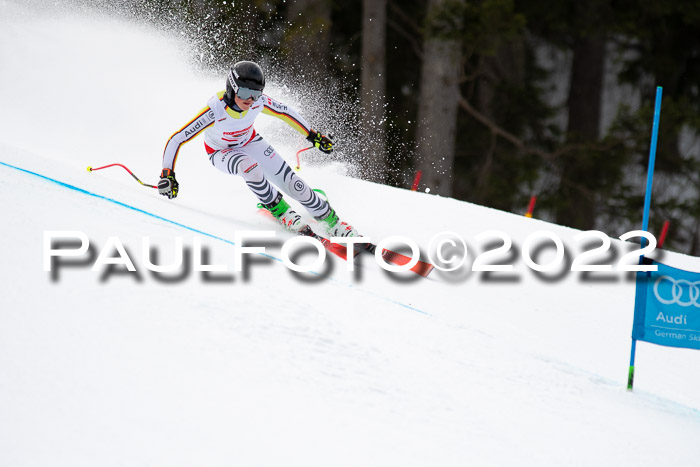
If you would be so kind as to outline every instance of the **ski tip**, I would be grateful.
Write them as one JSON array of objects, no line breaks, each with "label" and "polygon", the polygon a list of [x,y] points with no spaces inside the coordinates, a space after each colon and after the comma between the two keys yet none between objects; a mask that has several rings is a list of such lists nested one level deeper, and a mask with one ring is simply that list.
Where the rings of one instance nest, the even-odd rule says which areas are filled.
[{"label": "ski tip", "polygon": [[87,169],[88,172],[91,172],[92,171],[92,167],[90,166],[88,166]]}]

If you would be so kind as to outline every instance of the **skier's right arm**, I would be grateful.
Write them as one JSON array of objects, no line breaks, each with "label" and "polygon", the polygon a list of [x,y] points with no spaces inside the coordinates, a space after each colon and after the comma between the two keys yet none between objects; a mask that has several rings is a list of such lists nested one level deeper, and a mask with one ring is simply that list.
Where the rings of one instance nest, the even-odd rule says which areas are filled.
[{"label": "skier's right arm", "polygon": [[175,178],[174,169],[179,151],[180,147],[185,143],[192,139],[206,128],[213,124],[215,119],[213,111],[207,106],[201,110],[197,115],[184,126],[170,137],[166,145],[163,156],[161,178],[158,185],[159,193],[169,198],[173,198],[177,197],[179,185]]}]

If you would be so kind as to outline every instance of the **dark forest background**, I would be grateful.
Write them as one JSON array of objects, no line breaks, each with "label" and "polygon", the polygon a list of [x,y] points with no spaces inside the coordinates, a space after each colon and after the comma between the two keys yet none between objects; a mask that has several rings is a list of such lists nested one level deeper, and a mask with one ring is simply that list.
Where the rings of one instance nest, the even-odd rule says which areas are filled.
[{"label": "dark forest background", "polygon": [[417,169],[423,172],[420,190],[522,214],[531,196],[537,195],[536,217],[580,229],[600,229],[613,236],[640,228],[656,86],[664,87],[650,230],[658,235],[664,220],[672,222],[666,247],[691,254],[700,255],[700,33],[700,3],[696,0],[599,0],[577,1],[555,0],[122,0],[119,6],[133,16],[184,32],[192,39],[200,65],[222,71],[241,58],[260,61],[274,78],[313,90],[324,112],[338,120],[346,129],[335,128],[338,148],[352,146],[357,176],[382,183],[409,188]]}]

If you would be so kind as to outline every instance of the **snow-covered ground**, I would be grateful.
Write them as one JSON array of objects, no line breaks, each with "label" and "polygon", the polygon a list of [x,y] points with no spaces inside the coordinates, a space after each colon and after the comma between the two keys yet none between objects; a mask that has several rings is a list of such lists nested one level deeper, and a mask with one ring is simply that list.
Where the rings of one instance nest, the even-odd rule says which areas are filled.
[{"label": "snow-covered ground", "polygon": [[[304,167],[299,175],[326,192],[340,214],[375,241],[394,235],[410,236],[426,253],[429,242],[438,232],[451,231],[466,239],[471,254],[464,266],[451,273],[436,271],[427,279],[384,272],[370,256],[360,256],[356,272],[346,271],[346,263],[329,255],[316,274],[295,274],[282,263],[281,244],[292,238],[256,212],[255,201],[241,180],[221,174],[208,163],[199,139],[184,146],[176,166],[182,194],[172,202],[141,186],[119,167],[91,173],[85,169],[120,161],[147,183],[156,183],[164,142],[223,86],[223,77],[203,77],[187,69],[183,44],[146,27],[69,13],[27,14],[18,2],[0,2],[0,285],[0,466],[290,465],[317,466],[609,465],[688,466],[700,463],[700,352],[638,344],[635,391],[626,391],[635,284],[620,272],[585,277],[562,269],[540,276],[526,265],[520,254],[527,236],[542,229],[561,237],[571,258],[582,250],[570,229],[466,203],[346,178],[342,164]],[[45,233],[52,231],[82,231],[92,247],[87,254],[45,272]],[[515,265],[513,273],[470,272],[474,257],[488,245],[478,234],[498,229],[514,239],[511,253],[500,258]],[[277,231],[275,240],[257,242],[266,247],[266,255],[251,255],[244,272],[235,272],[236,233],[252,230]],[[256,126],[291,163],[302,142],[282,122],[262,116]],[[142,253],[145,240],[156,250],[155,264],[168,264],[176,255],[176,239],[181,237],[189,264],[174,273],[150,273]],[[136,271],[92,265],[113,242],[122,243]],[[201,273],[192,266],[198,241],[203,245],[203,264],[226,266],[227,272]],[[666,253],[665,263],[700,271],[698,259]],[[597,258],[610,264],[634,246],[614,241],[615,256]],[[553,255],[545,248],[536,259],[545,264]],[[99,258],[118,257],[111,246]],[[300,263],[314,259],[310,252],[297,259]]]}]

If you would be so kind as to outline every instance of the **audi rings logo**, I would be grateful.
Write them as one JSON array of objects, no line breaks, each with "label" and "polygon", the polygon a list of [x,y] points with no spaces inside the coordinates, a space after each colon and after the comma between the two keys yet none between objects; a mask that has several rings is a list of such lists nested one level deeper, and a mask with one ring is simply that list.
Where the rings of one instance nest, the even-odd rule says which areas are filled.
[{"label": "audi rings logo", "polygon": [[[660,276],[656,281],[653,288],[656,299],[660,302],[667,305],[674,304],[684,307],[694,306],[700,308],[700,304],[698,300],[700,297],[700,281],[692,282],[682,279],[675,279],[669,276]],[[662,297],[659,292],[659,286],[664,281],[668,281],[672,284],[670,297]]]},{"label": "audi rings logo", "polygon": [[305,186],[303,182],[299,180],[296,180],[294,184],[294,189],[298,192],[300,192],[304,190]]}]

